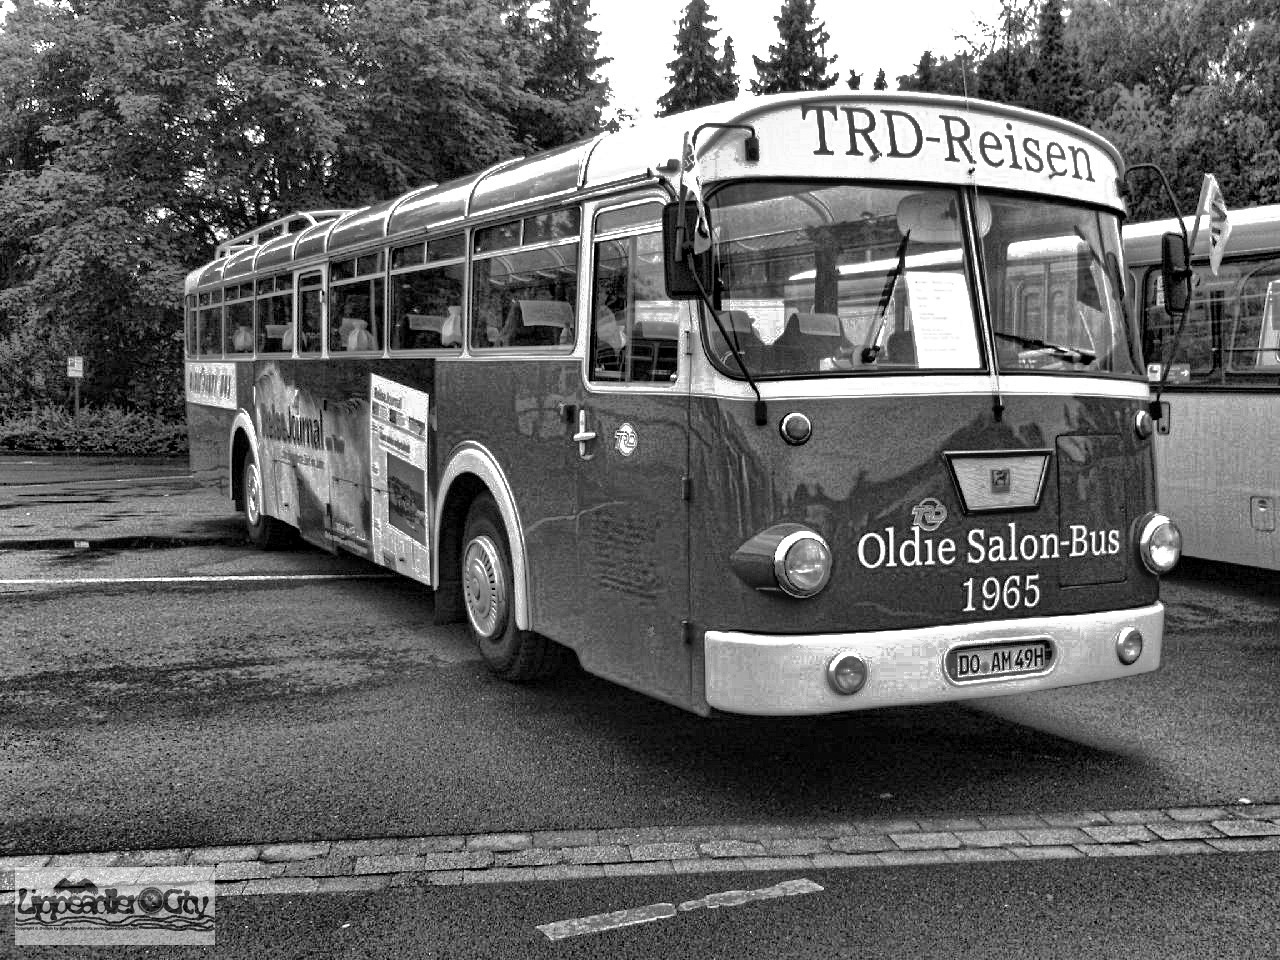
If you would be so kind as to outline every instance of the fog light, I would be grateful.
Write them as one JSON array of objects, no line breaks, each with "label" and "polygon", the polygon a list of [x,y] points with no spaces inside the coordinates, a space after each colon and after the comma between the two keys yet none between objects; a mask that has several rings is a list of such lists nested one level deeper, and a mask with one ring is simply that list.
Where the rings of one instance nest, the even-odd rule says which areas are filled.
[{"label": "fog light", "polygon": [[1138,541],[1141,558],[1150,571],[1159,575],[1167,573],[1178,563],[1181,552],[1181,535],[1175,524],[1168,518],[1160,514],[1149,514],[1141,525]]},{"label": "fog light", "polygon": [[1137,661],[1141,655],[1143,647],[1143,638],[1141,632],[1135,627],[1126,627],[1121,630],[1117,636],[1115,643],[1116,654],[1121,663],[1125,665],[1131,665]]},{"label": "fog light", "polygon": [[864,661],[852,654],[839,654],[832,658],[827,667],[827,675],[828,683],[837,694],[850,695],[857,693],[865,684],[868,677],[868,668]]},{"label": "fog light", "polygon": [[831,552],[825,540],[813,531],[800,529],[783,538],[775,548],[773,560],[775,578],[780,589],[794,597],[805,598],[814,596],[826,586],[831,574]]}]

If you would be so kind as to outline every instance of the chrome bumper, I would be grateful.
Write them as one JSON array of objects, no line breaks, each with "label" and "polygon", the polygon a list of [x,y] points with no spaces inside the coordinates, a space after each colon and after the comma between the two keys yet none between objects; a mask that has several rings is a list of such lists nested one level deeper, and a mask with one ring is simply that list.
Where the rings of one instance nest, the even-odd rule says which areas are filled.
[{"label": "chrome bumper", "polygon": [[[767,635],[710,630],[705,633],[705,691],[708,704],[717,710],[754,715],[805,715],[1006,695],[1132,676],[1156,670],[1161,661],[1164,616],[1163,603],[1138,608],[1068,616],[1033,618],[906,630],[839,634]],[[943,663],[948,650],[961,645],[1044,636],[1053,641],[1055,652],[1053,667],[1041,675],[956,683],[947,677]],[[866,685],[854,695],[838,695],[826,681],[827,665],[835,655],[852,652],[868,665]],[[1115,652],[1116,635],[1125,627],[1137,627],[1144,639],[1142,655],[1131,666],[1122,665]]]}]

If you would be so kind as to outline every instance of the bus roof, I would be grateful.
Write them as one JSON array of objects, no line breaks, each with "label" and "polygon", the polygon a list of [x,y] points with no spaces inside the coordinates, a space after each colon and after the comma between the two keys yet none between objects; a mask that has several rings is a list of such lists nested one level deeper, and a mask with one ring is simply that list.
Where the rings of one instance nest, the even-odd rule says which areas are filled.
[{"label": "bus roof", "polygon": [[[1251,254],[1275,250],[1280,244],[1280,203],[1228,211],[1231,230],[1226,252],[1233,255]],[[1175,217],[1162,220],[1127,224],[1123,228],[1126,261],[1130,266],[1158,263],[1161,257],[1161,238],[1166,232],[1178,232],[1178,222]],[[1194,256],[1207,258],[1209,250],[1208,219],[1202,218]],[[1195,216],[1182,217],[1189,238],[1195,227]]]},{"label": "bus roof", "polygon": [[[731,176],[778,176],[795,168],[796,175],[934,181],[943,173],[957,182],[1069,192],[1119,206],[1118,189],[1111,179],[1122,163],[1114,147],[1089,130],[1063,120],[1011,106],[936,94],[814,91],[808,93],[750,97],[643,122],[530,157],[508,160],[452,182],[421,187],[398,197],[358,209],[303,212],[286,216],[218,245],[218,258],[187,276],[187,291],[221,282],[226,258],[254,247],[256,268],[275,267],[403,235],[407,238],[472,217],[625,184],[678,177],[685,135],[694,134],[705,180],[711,181]],[[746,160],[741,146],[747,126],[759,131],[761,162]],[[1026,184],[1033,159],[1042,171],[1061,160],[1062,170],[1035,176],[1042,183]],[[927,136],[921,124],[942,118],[946,125],[929,127]]]}]

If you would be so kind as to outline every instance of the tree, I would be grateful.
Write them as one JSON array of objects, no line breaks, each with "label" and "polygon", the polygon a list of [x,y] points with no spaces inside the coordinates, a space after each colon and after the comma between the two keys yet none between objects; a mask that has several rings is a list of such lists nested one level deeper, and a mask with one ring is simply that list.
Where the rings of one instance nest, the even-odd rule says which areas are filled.
[{"label": "tree", "polygon": [[[1157,162],[1169,177],[1183,213],[1193,211],[1203,172],[1215,172],[1231,208],[1280,200],[1280,8],[1274,0],[1172,0],[1155,6],[1136,0],[1077,0],[1067,26],[1088,80],[1092,126],[1115,143],[1128,162]],[[1130,215],[1136,218],[1167,216],[1172,212],[1157,181],[1151,178],[1131,179]]]},{"label": "tree", "polygon": [[916,66],[915,72],[910,75],[903,75],[898,77],[898,90],[903,91],[933,92],[937,89],[934,74],[937,61],[931,51],[925,50]]},{"label": "tree", "polygon": [[[517,135],[529,150],[548,149],[581,139],[600,130],[602,113],[609,96],[609,84],[597,72],[612,60],[598,56],[599,33],[590,27],[590,0],[549,0],[544,18],[534,18],[515,30],[516,39],[530,39],[534,45],[527,63],[529,72],[526,88],[533,98],[521,97],[517,117]],[[526,2],[523,6],[526,18],[529,6]]]},{"label": "tree", "polygon": [[1067,37],[1061,0],[1042,0],[1039,16],[1035,51],[1028,74],[1029,86],[1027,102],[1033,109],[1077,122],[1083,122],[1087,111],[1087,103],[1077,56],[1074,45]]},{"label": "tree", "polygon": [[759,80],[751,81],[751,92],[755,95],[828,89],[840,79],[838,72],[828,75],[826,71],[835,64],[837,57],[825,57],[825,45],[830,39],[823,22],[816,23],[814,13],[815,0],[785,0],[779,15],[773,18],[778,28],[780,43],[769,46],[769,60],[752,56]]},{"label": "tree", "polygon": [[62,401],[65,355],[86,355],[85,401],[176,413],[181,410],[180,308],[184,273],[209,259],[218,240],[296,210],[359,205],[429,182],[459,175],[518,153],[514,110],[544,104],[526,83],[534,44],[522,44],[512,26],[526,11],[514,0],[241,0],[235,4],[197,0],[96,0],[92,4],[18,0],[0,30],[0,248],[4,263],[0,316],[0,410]]},{"label": "tree", "polygon": [[675,48],[677,56],[668,63],[670,89],[658,99],[659,115],[663,116],[698,107],[735,99],[739,93],[737,79],[733,72],[733,54],[731,37],[726,40],[724,57],[717,56],[714,40],[720,29],[711,26],[718,19],[709,12],[706,0],[690,0],[678,25]]}]

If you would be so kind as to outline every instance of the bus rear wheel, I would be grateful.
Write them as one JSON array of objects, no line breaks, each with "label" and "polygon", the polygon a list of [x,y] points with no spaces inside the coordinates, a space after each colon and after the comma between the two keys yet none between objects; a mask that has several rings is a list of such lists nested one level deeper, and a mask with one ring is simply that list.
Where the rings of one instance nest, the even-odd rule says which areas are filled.
[{"label": "bus rear wheel", "polygon": [[559,648],[547,638],[533,632],[518,629],[514,618],[514,579],[507,536],[499,512],[492,498],[485,493],[472,504],[465,523],[461,561],[461,579],[468,630],[491,671],[508,681],[523,682],[550,675],[558,667]]},{"label": "bus rear wheel", "polygon": [[276,549],[287,542],[290,531],[286,524],[265,514],[263,510],[263,480],[257,461],[248,451],[242,455],[240,475],[241,487],[241,500],[244,510],[246,535],[250,543],[264,550]]}]

